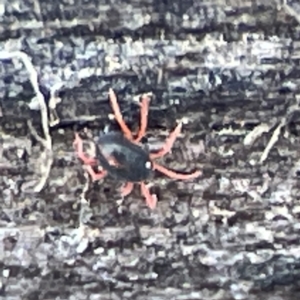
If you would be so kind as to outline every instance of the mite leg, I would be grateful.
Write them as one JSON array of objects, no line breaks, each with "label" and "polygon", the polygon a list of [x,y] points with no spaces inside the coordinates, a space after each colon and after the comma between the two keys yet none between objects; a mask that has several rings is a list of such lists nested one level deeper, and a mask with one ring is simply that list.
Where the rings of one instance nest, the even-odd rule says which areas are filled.
[{"label": "mite leg", "polygon": [[162,157],[168,153],[171,149],[176,139],[180,133],[181,131],[182,125],[181,121],[176,127],[170,134],[161,150],[155,153],[151,153],[150,156],[151,159],[159,158]]},{"label": "mite leg", "polygon": [[170,178],[179,180],[183,180],[194,179],[200,176],[203,173],[199,170],[189,174],[184,174],[173,171],[170,170],[162,166],[155,163],[153,163],[153,169],[158,171],[164,174]]},{"label": "mite leg", "polygon": [[91,166],[89,165],[85,167],[86,170],[91,177],[92,181],[96,181],[101,179],[105,177],[107,175],[107,171],[103,170],[98,172],[95,172]]},{"label": "mite leg", "polygon": [[128,139],[132,140],[132,134],[130,130],[124,121],[118,104],[116,96],[113,90],[110,87],[109,92],[109,96],[111,104],[114,114],[116,120],[120,126],[124,134]]},{"label": "mite leg", "polygon": [[135,142],[139,142],[144,136],[146,132],[147,126],[148,117],[149,105],[150,100],[148,96],[147,95],[143,95],[142,98],[140,115],[140,128],[137,137],[135,138]]},{"label": "mite leg", "polygon": [[82,160],[84,164],[89,165],[95,165],[97,164],[97,160],[93,158],[86,155],[83,150],[83,142],[81,138],[80,138],[78,133],[75,133],[75,138],[73,143],[73,147],[75,148],[76,153],[78,157],[78,158]]},{"label": "mite leg", "polygon": [[133,188],[134,184],[130,182],[126,183],[122,188],[121,186],[121,194],[124,198],[125,197],[131,193]]},{"label": "mite leg", "polygon": [[157,196],[155,194],[151,194],[149,190],[146,186],[145,183],[141,182],[140,184],[141,190],[142,193],[145,198],[147,206],[151,209],[155,209],[157,202]]}]

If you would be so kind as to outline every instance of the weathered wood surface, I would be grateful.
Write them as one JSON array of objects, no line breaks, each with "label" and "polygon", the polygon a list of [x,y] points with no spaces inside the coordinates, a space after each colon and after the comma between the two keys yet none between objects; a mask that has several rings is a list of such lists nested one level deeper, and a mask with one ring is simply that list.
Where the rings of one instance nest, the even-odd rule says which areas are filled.
[{"label": "weathered wood surface", "polygon": [[[149,120],[149,140],[159,144],[174,127],[177,119],[188,119],[172,153],[163,160],[164,165],[183,170],[203,168],[203,177],[193,182],[175,182],[156,175],[153,188],[160,198],[156,211],[146,208],[138,190],[122,201],[116,192],[119,185],[108,180],[93,184],[88,181],[72,150],[73,128],[52,129],[55,158],[46,187],[41,193],[34,194],[27,188],[39,178],[41,146],[32,138],[26,122],[30,118],[40,134],[39,113],[29,109],[27,105],[34,96],[25,67],[17,60],[0,63],[0,87],[1,100],[0,135],[1,265],[1,299],[252,299],[298,299],[300,294],[300,209],[299,202],[300,186],[297,174],[299,162],[299,123],[298,119],[300,26],[297,21],[297,2],[289,1],[286,7],[275,1],[213,1],[57,1],[55,5],[45,0],[24,0],[19,2],[5,1],[0,8],[0,49],[7,51],[24,50],[30,57],[48,88],[61,81],[64,85],[60,94],[62,101],[56,108],[61,119],[92,115],[99,117],[89,128],[96,134],[109,124],[110,130],[118,127],[109,118],[110,108],[107,97],[108,88],[113,87],[117,94],[126,120],[133,128],[137,126],[138,107],[131,99],[142,92],[153,92]],[[262,163],[258,163],[269,141],[277,128],[278,140]],[[253,143],[246,144],[257,125],[262,132]]]}]

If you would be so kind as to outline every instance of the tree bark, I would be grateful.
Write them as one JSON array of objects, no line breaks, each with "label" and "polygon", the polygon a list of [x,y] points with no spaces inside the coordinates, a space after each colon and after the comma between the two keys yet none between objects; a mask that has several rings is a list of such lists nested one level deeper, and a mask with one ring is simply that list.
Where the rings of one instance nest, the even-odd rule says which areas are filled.
[{"label": "tree bark", "polygon": [[[1,109],[0,122],[0,151],[1,237],[2,241],[1,260],[4,280],[0,293],[6,299],[266,299],[299,299],[299,186],[298,180],[299,141],[298,102],[299,96],[297,6],[292,0],[284,6],[275,1],[174,1],[52,1],[23,1],[18,2],[4,1],[0,16],[0,47],[4,52],[23,51],[30,57],[44,89],[54,91],[61,100],[55,108],[60,122],[51,128],[54,160],[46,186],[41,193],[28,193],[26,187],[37,180],[41,147],[33,137],[27,121],[31,121],[41,137],[40,113],[29,108],[34,94],[26,67],[17,59],[0,62]],[[145,205],[138,189],[121,201],[118,192],[120,184],[109,179],[92,184],[74,155],[72,145],[74,120],[94,116],[94,121],[84,123],[94,137],[108,125],[109,130],[118,130],[116,122],[108,117],[111,112],[107,95],[110,86],[116,92],[126,123],[135,130],[138,126],[139,108],[133,98],[145,92],[152,92],[149,117],[147,142],[160,145],[179,120],[185,118],[183,132],[162,164],[176,170],[203,169],[201,179],[188,182],[166,180],[160,175],[155,176],[153,192],[157,193],[159,200],[156,210],[150,211]]]}]

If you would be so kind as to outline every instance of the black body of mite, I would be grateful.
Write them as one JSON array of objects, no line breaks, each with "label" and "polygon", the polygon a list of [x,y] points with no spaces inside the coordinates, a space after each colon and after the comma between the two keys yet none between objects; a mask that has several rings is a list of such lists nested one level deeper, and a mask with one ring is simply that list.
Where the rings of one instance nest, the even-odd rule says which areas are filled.
[{"label": "black body of mite", "polygon": [[[124,137],[122,133],[111,132],[100,136],[95,139],[96,145],[96,157],[99,161],[100,165],[107,171],[110,176],[120,181],[133,182],[140,182],[151,178],[153,173],[152,168],[152,163],[148,152],[138,145],[131,142],[131,141]],[[109,162],[109,158],[115,161],[116,165]]]}]

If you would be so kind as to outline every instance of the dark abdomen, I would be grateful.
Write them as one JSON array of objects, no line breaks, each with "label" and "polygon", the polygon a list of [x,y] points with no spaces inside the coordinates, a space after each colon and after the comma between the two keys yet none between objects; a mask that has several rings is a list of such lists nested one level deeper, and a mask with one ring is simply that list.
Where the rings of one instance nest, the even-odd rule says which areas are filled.
[{"label": "dark abdomen", "polygon": [[[118,133],[110,133],[99,137],[97,143],[102,154],[108,160],[113,158],[114,163],[109,162],[109,167],[106,162],[103,166],[108,172],[111,176],[119,180],[125,181],[136,182],[142,181],[148,179],[152,173],[152,168],[149,169],[149,164],[150,160],[149,153],[143,149],[139,146],[126,139],[122,134]],[[99,159],[100,163],[103,164],[103,160]]]}]

